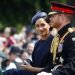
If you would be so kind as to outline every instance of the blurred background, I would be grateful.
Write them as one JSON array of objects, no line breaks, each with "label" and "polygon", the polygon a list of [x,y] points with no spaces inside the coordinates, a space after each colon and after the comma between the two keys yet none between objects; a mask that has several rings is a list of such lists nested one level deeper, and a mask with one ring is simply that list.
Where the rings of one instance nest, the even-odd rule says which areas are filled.
[{"label": "blurred background", "polygon": [[17,28],[21,28],[21,27],[26,25],[27,26],[31,24],[31,19],[32,17],[37,11],[42,10],[48,12],[48,11],[50,7],[50,1],[56,1],[61,3],[65,3],[71,5],[75,5],[75,0],[9,0],[11,1],[7,0],[0,0],[0,29],[2,29],[8,26],[12,26]]},{"label": "blurred background", "polygon": [[20,68],[19,64],[24,63],[30,63],[31,60],[32,62],[32,54],[34,47],[35,44],[38,39],[40,39],[40,36],[36,33],[33,25],[31,25],[31,19],[34,14],[38,11],[40,11],[38,10],[44,11],[48,13],[50,9],[50,1],[54,1],[59,2],[64,4],[64,3],[66,4],[75,6],[75,0],[0,0],[0,75],[1,75],[1,72],[9,69],[15,68],[19,69]]}]

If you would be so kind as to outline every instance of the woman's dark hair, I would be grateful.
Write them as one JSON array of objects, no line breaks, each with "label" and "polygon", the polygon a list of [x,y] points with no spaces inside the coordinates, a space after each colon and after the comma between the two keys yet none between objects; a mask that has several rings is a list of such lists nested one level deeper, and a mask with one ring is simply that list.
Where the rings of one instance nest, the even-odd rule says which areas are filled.
[{"label": "woman's dark hair", "polygon": [[52,17],[48,15],[45,20],[46,20],[47,23],[50,23],[50,17]]},{"label": "woman's dark hair", "polygon": [[[49,25],[50,21],[50,17],[52,16],[48,15],[45,19],[45,20]],[[50,31],[54,28],[50,27]]]}]

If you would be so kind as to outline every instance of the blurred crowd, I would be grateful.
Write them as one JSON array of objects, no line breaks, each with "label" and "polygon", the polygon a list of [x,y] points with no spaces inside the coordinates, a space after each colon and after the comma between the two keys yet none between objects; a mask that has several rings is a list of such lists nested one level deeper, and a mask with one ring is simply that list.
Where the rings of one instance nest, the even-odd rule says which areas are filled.
[{"label": "blurred crowd", "polygon": [[23,27],[18,34],[16,28],[12,27],[7,27],[3,30],[5,31],[0,32],[0,68],[3,72],[4,71],[11,69],[20,69],[21,68],[20,65],[23,64],[30,63],[31,60],[32,62],[32,53],[34,49],[34,46],[37,40],[40,39],[40,38],[37,33],[36,33],[34,29],[30,29],[26,27]]}]

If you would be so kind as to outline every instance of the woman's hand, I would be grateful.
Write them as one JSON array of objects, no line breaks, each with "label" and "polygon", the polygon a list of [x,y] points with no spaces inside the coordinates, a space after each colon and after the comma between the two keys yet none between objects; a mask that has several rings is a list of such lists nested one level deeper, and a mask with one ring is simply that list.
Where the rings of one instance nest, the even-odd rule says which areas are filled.
[{"label": "woman's hand", "polygon": [[45,68],[40,68],[31,66],[30,64],[24,65],[23,64],[21,65],[22,69],[27,70],[32,72],[36,72],[36,73],[41,71],[41,70]]},{"label": "woman's hand", "polygon": [[32,68],[33,67],[29,64],[23,65],[24,64],[21,65],[22,69],[30,71]]}]

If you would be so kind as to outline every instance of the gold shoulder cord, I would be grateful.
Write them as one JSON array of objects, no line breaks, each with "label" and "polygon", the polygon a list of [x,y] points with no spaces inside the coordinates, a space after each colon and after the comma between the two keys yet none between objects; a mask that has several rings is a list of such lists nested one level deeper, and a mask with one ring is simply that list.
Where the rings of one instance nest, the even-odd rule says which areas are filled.
[{"label": "gold shoulder cord", "polygon": [[59,42],[59,35],[58,34],[53,38],[51,46],[51,50],[50,50],[53,55],[53,64],[55,64],[56,55],[57,49]]},{"label": "gold shoulder cord", "polygon": [[62,43],[63,43],[65,37],[70,33],[74,32],[75,30],[75,28],[74,27],[70,28],[72,27],[68,28],[68,30],[61,39],[60,41],[59,39],[59,35],[58,34],[53,38],[51,46],[51,50],[50,51],[53,55],[53,64],[57,63],[55,62],[56,58],[57,50],[59,44]]}]

